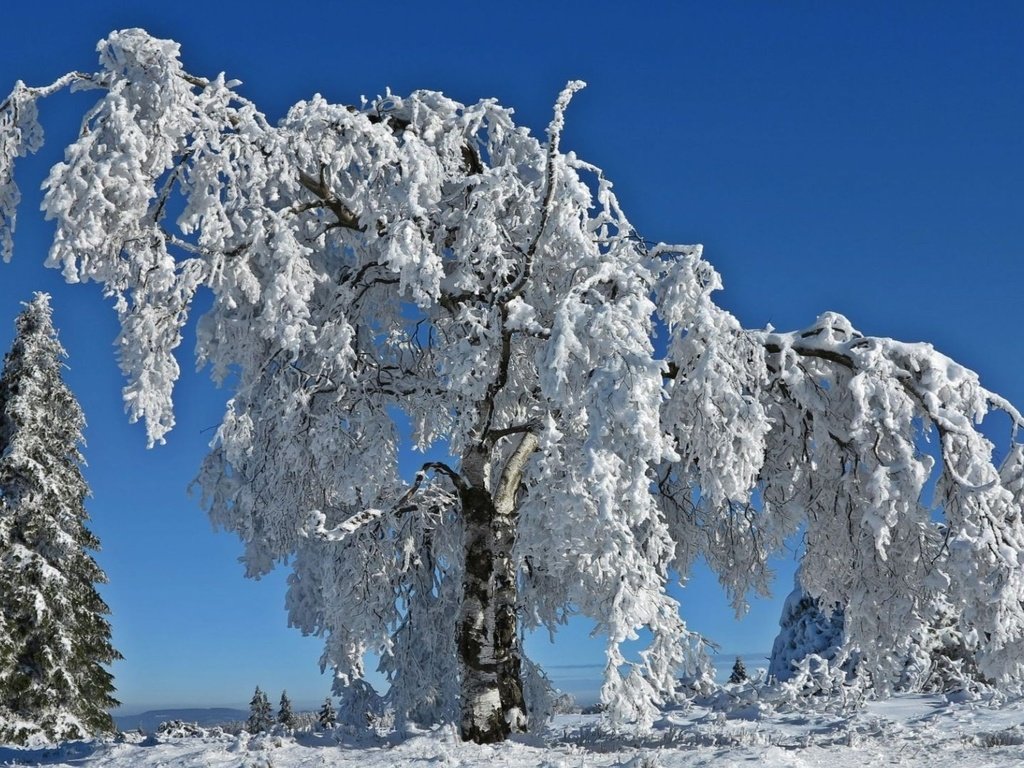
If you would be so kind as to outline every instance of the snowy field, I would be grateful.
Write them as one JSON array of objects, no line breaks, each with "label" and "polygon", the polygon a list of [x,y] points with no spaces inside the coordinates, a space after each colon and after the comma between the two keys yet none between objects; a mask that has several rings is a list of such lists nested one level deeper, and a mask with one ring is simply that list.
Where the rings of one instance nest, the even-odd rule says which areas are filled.
[{"label": "snowy field", "polygon": [[747,713],[747,717],[729,717],[700,708],[668,713],[649,737],[611,737],[596,728],[596,717],[580,715],[558,716],[545,738],[524,738],[498,746],[480,746],[461,743],[452,727],[414,735],[402,741],[362,741],[344,733],[285,736],[235,737],[212,730],[201,736],[164,736],[102,742],[76,742],[53,748],[16,749],[0,747],[0,765],[103,766],[122,768],[277,768],[426,766],[532,768],[724,766],[863,768],[885,765],[973,768],[992,766],[1018,766],[1024,763],[1024,702],[994,703],[985,701],[952,703],[942,696],[908,695],[870,704],[853,715]]}]

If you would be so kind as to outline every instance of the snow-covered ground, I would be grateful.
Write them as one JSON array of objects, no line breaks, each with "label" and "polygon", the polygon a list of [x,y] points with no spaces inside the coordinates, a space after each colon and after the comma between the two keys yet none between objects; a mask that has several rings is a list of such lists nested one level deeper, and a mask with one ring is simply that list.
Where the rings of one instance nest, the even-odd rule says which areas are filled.
[{"label": "snow-covered ground", "polygon": [[323,767],[384,768],[406,766],[537,768],[721,766],[864,768],[883,765],[924,766],[931,768],[983,768],[989,766],[1017,766],[1024,763],[1024,702],[994,703],[984,701],[953,703],[938,695],[906,695],[871,704],[853,715],[782,714],[730,717],[701,708],[667,713],[652,734],[646,737],[610,736],[598,730],[594,716],[574,715],[558,716],[545,738],[524,738],[497,746],[464,745],[450,726],[397,741],[379,739],[371,742],[344,735],[302,734],[295,736],[234,736],[210,732],[200,736],[159,736],[140,740],[72,743],[50,748],[18,749],[0,747],[0,765],[105,766],[116,768],[319,768]]}]

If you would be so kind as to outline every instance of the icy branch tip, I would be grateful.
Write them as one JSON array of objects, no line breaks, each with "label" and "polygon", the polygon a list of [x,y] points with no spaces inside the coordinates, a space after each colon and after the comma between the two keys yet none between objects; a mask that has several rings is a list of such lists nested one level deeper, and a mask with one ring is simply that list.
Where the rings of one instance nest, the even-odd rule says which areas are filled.
[{"label": "icy branch tip", "polygon": [[561,130],[564,125],[564,113],[574,94],[586,87],[586,83],[581,80],[573,80],[568,82],[557,98],[554,109],[554,115],[547,131],[549,142],[553,145],[557,145],[558,140]]}]

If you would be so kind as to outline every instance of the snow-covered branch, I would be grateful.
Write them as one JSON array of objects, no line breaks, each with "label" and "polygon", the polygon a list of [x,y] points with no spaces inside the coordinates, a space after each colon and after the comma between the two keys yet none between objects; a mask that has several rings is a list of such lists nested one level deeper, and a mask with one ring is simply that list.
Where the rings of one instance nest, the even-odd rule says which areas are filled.
[{"label": "snow-covered branch", "polygon": [[[450,480],[457,491],[463,488],[464,484],[458,473],[442,462],[427,462],[417,473],[413,482],[405,493],[389,509],[377,508],[367,508],[346,518],[340,523],[330,529],[326,527],[327,515],[320,510],[311,510],[299,532],[302,537],[314,536],[324,541],[341,542],[357,531],[386,517],[397,517],[419,509],[424,502],[429,506],[435,506],[443,500],[447,507],[455,504],[455,495],[431,485],[427,490],[422,487],[430,471],[442,474]],[[421,491],[429,491],[427,501],[414,501]]]}]

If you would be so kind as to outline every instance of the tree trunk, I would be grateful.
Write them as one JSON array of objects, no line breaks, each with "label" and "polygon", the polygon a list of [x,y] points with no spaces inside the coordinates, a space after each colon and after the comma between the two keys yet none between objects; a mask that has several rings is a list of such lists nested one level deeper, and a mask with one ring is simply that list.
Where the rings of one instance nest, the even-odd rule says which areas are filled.
[{"label": "tree trunk", "polygon": [[464,527],[465,574],[463,599],[460,611],[458,644],[461,670],[461,731],[463,739],[483,743],[503,741],[511,732],[525,730],[525,709],[521,680],[521,658],[517,631],[515,570],[511,555],[514,532],[507,520],[497,515],[491,495],[485,488],[467,487],[461,494]]},{"label": "tree trunk", "polygon": [[461,735],[464,740],[485,743],[502,741],[514,732],[526,730],[526,708],[523,695],[521,653],[518,629],[517,602],[517,576],[514,555],[517,517],[515,497],[526,459],[536,446],[536,438],[527,434],[509,460],[493,498],[486,484],[486,458],[480,451],[463,457],[462,472],[466,484],[460,492],[464,530],[465,577],[463,598],[458,621],[458,647],[461,671]]}]

